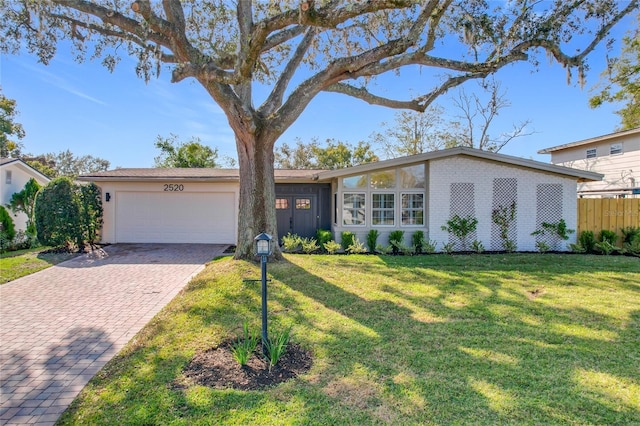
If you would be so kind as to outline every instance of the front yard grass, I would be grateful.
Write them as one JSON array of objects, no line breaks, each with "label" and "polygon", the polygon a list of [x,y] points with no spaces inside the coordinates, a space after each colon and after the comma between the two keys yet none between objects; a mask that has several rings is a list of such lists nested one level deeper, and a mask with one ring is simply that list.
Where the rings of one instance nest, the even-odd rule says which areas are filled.
[{"label": "front yard grass", "polygon": [[39,247],[39,248],[15,251],[0,254],[0,285],[16,279],[36,272],[74,257],[78,255],[77,253],[40,253],[48,247]]},{"label": "front yard grass", "polygon": [[205,350],[242,333],[242,324],[246,319],[255,330],[260,330],[260,284],[242,281],[261,277],[259,265],[224,258],[211,263],[92,380],[60,420],[60,424],[305,424],[618,424],[640,424],[640,262],[637,258],[614,256],[510,254],[458,256],[323,256],[285,255],[286,262],[269,263],[269,319],[276,330],[293,325],[293,341],[314,353],[312,371],[282,385],[262,391],[215,390],[187,382],[180,373],[197,351]]}]

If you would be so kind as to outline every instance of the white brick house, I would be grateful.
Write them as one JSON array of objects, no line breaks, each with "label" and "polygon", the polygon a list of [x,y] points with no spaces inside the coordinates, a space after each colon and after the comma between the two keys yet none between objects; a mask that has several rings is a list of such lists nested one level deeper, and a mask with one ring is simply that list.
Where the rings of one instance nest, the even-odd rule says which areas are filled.
[{"label": "white brick house", "polygon": [[[570,229],[576,229],[576,183],[602,179],[600,174],[462,147],[455,148],[330,171],[276,170],[276,209],[279,237],[291,232],[303,236],[314,236],[317,229],[330,229],[339,243],[342,231],[352,231],[363,244],[370,229],[377,229],[380,234],[378,242],[387,246],[389,233],[394,230],[405,231],[405,244],[410,245],[412,234],[420,229],[429,240],[436,241],[440,250],[445,243],[455,242],[441,227],[454,215],[478,219],[477,232],[472,238],[480,241],[487,250],[502,250],[498,229],[492,220],[493,209],[516,205],[516,218],[509,230],[509,238],[515,241],[518,251],[532,251],[536,249],[536,237],[530,236],[543,222],[556,223],[563,218]],[[103,193],[104,219],[102,242],[236,243],[239,182],[239,170],[217,169],[119,169],[83,176],[78,179],[97,182]]]},{"label": "white brick house", "polygon": [[[378,229],[380,233],[379,242],[387,244],[389,233],[395,230],[405,230],[405,244],[411,244],[411,233],[421,229],[427,238],[438,243],[438,247],[453,241],[442,227],[454,215],[475,217],[478,221],[477,232],[472,238],[482,242],[486,250],[500,250],[502,246],[497,227],[492,220],[493,209],[510,206],[515,201],[516,217],[509,235],[516,242],[518,251],[536,251],[536,237],[530,235],[544,222],[556,223],[563,218],[571,230],[577,228],[576,182],[599,180],[603,175],[469,148],[459,147],[317,174],[319,182],[330,181],[333,195],[332,207],[333,211],[332,229],[338,241],[342,231],[353,231],[362,243],[370,229]],[[414,179],[408,179],[406,175],[414,173]],[[381,175],[386,178],[379,185]],[[358,215],[354,221],[354,211]],[[567,249],[563,246],[559,250]]]}]

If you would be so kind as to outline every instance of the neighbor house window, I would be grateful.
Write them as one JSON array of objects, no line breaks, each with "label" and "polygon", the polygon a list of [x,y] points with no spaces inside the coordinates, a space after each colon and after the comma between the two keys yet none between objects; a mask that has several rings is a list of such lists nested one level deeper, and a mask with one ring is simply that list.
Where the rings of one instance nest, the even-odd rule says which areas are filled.
[{"label": "neighbor house window", "polygon": [[365,225],[365,193],[345,193],[343,196],[343,225]]},{"label": "neighbor house window", "polygon": [[588,159],[592,158],[596,158],[597,154],[597,152],[596,148],[592,148],[594,149],[587,149],[586,154],[586,158]]},{"label": "neighbor house window", "polygon": [[276,209],[288,209],[289,207],[289,200],[286,198],[277,198],[276,201]]},{"label": "neighbor house window", "polygon": [[311,200],[309,199],[296,199],[295,202],[295,207],[297,210],[304,209],[302,210],[307,210],[311,208]]},{"label": "neighbor house window", "polygon": [[622,143],[618,143],[614,144],[611,144],[610,149],[610,154],[613,155],[618,154],[622,154],[623,150],[622,149]]},{"label": "neighbor house window", "polygon": [[6,174],[5,175],[6,179],[5,180],[6,184],[11,184],[12,178],[12,171],[10,170],[6,170]]},{"label": "neighbor house window", "polygon": [[395,221],[394,219],[395,205],[395,194],[387,193],[381,194],[375,192],[372,196],[372,225],[394,225]]},{"label": "neighbor house window", "polygon": [[402,199],[402,206],[401,211],[402,221],[402,225],[424,225],[424,194],[418,193],[406,193],[401,195]]}]

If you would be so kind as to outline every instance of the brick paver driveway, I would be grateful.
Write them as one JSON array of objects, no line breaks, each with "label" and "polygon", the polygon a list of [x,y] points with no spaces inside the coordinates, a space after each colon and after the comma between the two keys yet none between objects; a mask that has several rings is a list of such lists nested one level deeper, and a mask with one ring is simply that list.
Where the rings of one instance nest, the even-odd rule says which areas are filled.
[{"label": "brick paver driveway", "polygon": [[84,255],[31,275],[0,286],[0,424],[53,424],[91,378],[163,307],[182,289],[192,276],[201,270],[206,262],[221,254],[226,246],[176,244],[170,245],[148,244],[120,244],[107,247],[90,255]]}]

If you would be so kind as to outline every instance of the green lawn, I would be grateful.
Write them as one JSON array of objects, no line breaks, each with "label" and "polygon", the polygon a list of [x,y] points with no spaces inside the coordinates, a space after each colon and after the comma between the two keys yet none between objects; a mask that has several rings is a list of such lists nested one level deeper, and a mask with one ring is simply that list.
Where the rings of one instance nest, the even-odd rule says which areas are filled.
[{"label": "green lawn", "polygon": [[286,262],[268,264],[270,321],[278,330],[293,324],[293,340],[314,353],[312,371],[294,380],[264,391],[215,390],[197,385],[175,386],[175,382],[184,383],[181,371],[197,351],[209,348],[240,332],[245,319],[258,331],[260,326],[260,283],[244,283],[243,278],[260,278],[259,266],[226,258],[213,262],[92,380],[60,421],[64,424],[241,424],[437,424],[571,424],[640,424],[640,259],[628,257],[512,254],[459,256],[438,255],[410,257],[286,255]]},{"label": "green lawn", "polygon": [[0,254],[0,285],[16,279],[33,273],[74,257],[78,255],[75,253],[55,253],[41,254],[40,252],[45,250],[45,247],[17,251]]}]

